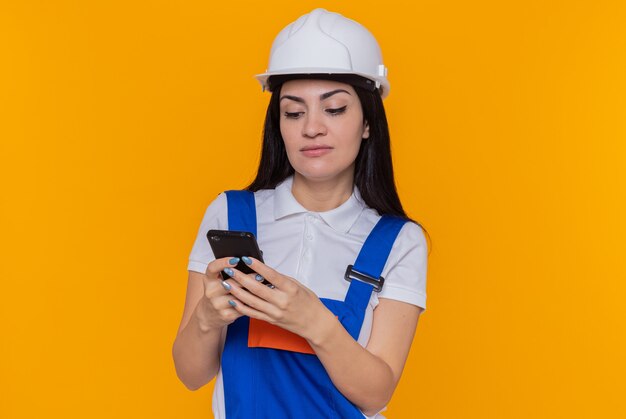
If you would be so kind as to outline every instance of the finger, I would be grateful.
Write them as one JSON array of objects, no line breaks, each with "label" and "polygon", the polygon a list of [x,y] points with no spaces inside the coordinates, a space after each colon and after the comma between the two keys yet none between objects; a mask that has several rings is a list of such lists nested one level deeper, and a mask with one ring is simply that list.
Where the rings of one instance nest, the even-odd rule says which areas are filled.
[{"label": "finger", "polygon": [[234,306],[230,302],[231,300],[240,301],[230,294],[228,294],[216,298],[211,301],[212,307],[216,314],[223,319],[228,320],[232,320],[233,316],[237,317],[241,316],[239,312],[235,310]]},{"label": "finger", "polygon": [[275,286],[280,289],[282,285],[283,289],[289,282],[290,284],[290,279],[286,277],[257,259],[250,257],[246,258],[253,262],[248,266],[252,269],[266,279]]},{"label": "finger", "polygon": [[226,268],[225,270],[227,274],[231,276],[234,281],[243,287],[245,287],[249,292],[262,299],[269,302],[274,302],[275,298],[275,290],[271,289],[267,286],[249,276],[244,274],[240,271],[234,268]]},{"label": "finger", "polygon": [[229,304],[239,313],[256,319],[263,320],[271,324],[273,321],[270,317],[265,314],[246,305],[242,302],[235,298],[229,299]]},{"label": "finger", "polygon": [[[280,311],[277,306],[255,295],[248,290],[243,288],[235,278],[243,276],[248,277],[248,281],[256,281],[243,274],[240,272],[236,272],[233,278],[224,282],[225,287],[227,286],[231,295],[248,306],[271,317],[280,315]],[[261,285],[262,288],[267,286]]]},{"label": "finger", "polygon": [[201,304],[199,306],[199,315],[203,321],[216,326],[221,326],[229,324],[233,322],[242,315],[231,306],[228,301],[233,297],[229,294],[225,294],[227,295],[215,296],[201,300]]},{"label": "finger", "polygon": [[230,304],[226,302],[227,307],[217,311],[217,317],[228,324],[230,324],[243,315],[238,311]]},{"label": "finger", "polygon": [[231,267],[236,266],[240,259],[236,257],[225,257],[223,258],[215,259],[208,264],[206,272],[206,275],[212,277],[216,277],[217,274],[227,267]]},{"label": "finger", "polygon": [[212,298],[218,296],[227,294],[228,292],[222,285],[222,279],[210,278],[205,276],[203,279],[204,289],[204,293],[207,298]]}]

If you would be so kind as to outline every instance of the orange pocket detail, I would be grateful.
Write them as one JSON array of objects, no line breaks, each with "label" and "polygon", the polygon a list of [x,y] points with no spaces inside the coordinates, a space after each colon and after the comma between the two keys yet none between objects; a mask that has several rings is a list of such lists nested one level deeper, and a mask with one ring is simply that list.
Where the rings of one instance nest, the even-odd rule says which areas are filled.
[{"label": "orange pocket detail", "polygon": [[261,320],[250,318],[249,326],[248,347],[260,347],[271,348],[310,354],[314,354],[313,350],[306,340],[300,336],[284,329]]}]

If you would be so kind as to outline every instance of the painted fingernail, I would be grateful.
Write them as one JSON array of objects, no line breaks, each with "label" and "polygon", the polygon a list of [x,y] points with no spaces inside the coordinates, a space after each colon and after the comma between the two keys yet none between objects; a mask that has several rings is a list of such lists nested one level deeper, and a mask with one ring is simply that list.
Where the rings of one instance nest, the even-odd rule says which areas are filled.
[{"label": "painted fingernail", "polygon": [[240,258],[236,257],[234,257],[229,260],[229,264],[234,265],[235,265],[239,262]]},{"label": "painted fingernail", "polygon": [[246,265],[251,265],[252,263],[252,259],[246,256],[244,256],[240,259],[242,259]]},{"label": "painted fingernail", "polygon": [[232,277],[234,275],[234,271],[230,268],[226,268],[222,271],[227,274],[227,275]]},{"label": "painted fingernail", "polygon": [[222,281],[222,286],[223,286],[225,290],[230,291],[232,287],[230,284],[225,281]]},{"label": "painted fingernail", "polygon": [[255,277],[256,280],[260,282],[264,280],[263,276],[262,276],[259,274],[258,273]]},{"label": "painted fingernail", "polygon": [[232,307],[236,307],[237,306],[236,302],[232,300],[228,300],[228,302]]}]

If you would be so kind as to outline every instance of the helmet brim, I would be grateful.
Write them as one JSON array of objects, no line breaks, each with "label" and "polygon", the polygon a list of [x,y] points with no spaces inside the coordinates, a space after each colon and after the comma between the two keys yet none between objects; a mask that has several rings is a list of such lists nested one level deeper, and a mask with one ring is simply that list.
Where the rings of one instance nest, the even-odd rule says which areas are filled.
[{"label": "helmet brim", "polygon": [[304,79],[315,79],[334,80],[361,87],[373,91],[378,90],[383,100],[389,93],[389,82],[385,79],[372,79],[371,76],[344,69],[328,68],[309,68],[305,69],[291,69],[287,71],[273,72],[268,72],[256,75],[255,77],[260,83],[264,91],[273,91],[276,87],[289,80]]}]

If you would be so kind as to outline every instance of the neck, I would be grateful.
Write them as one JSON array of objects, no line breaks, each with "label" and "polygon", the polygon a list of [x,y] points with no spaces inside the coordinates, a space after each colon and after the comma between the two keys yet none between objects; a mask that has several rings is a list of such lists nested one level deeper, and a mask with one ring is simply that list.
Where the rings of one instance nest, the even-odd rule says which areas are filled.
[{"label": "neck", "polygon": [[319,212],[328,211],[338,207],[348,200],[352,194],[353,190],[354,175],[353,171],[346,171],[346,173],[329,180],[316,180],[308,179],[296,172],[294,176],[292,187],[292,193],[296,200],[305,208],[310,211]]}]

